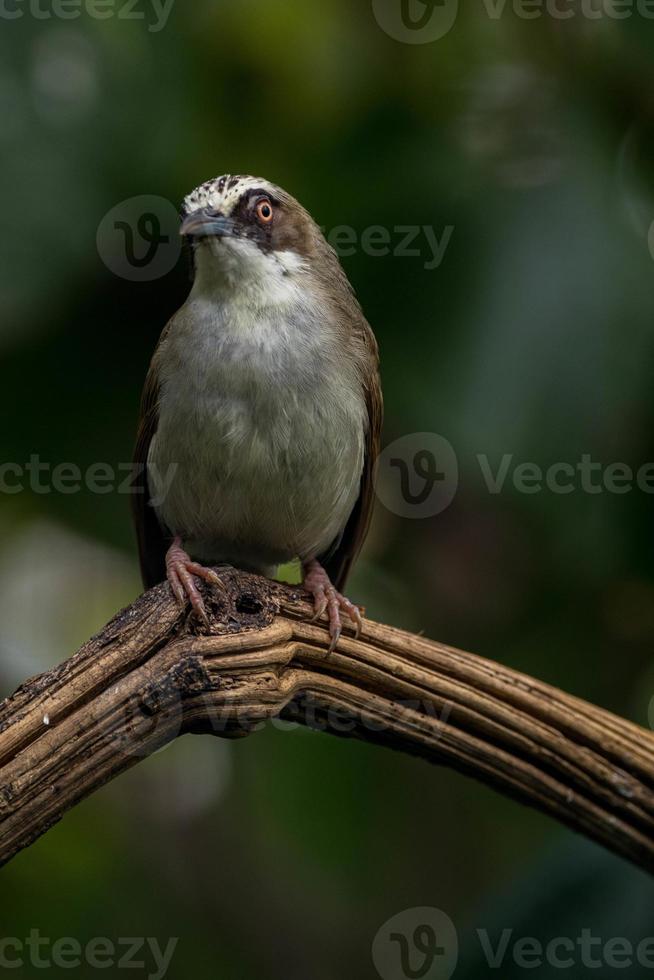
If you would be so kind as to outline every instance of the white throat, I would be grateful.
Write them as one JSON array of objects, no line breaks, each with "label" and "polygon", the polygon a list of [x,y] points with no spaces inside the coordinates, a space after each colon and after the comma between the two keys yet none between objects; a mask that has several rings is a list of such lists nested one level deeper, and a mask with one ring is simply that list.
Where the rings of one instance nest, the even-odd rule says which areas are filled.
[{"label": "white throat", "polygon": [[236,302],[240,305],[248,305],[253,311],[273,307],[297,304],[306,288],[305,274],[308,266],[301,256],[292,251],[276,251],[264,252],[254,243],[246,239],[232,238],[208,238],[200,241],[195,252],[196,272],[190,299],[201,297],[219,302]]}]

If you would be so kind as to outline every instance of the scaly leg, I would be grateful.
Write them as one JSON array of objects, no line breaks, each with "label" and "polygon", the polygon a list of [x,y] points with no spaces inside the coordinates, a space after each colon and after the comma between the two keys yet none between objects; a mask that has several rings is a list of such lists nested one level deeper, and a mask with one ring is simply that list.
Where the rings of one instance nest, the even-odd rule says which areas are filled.
[{"label": "scaly leg", "polygon": [[335,649],[341,634],[342,628],[341,611],[345,612],[356,626],[355,634],[358,638],[362,625],[362,617],[360,609],[335,589],[324,569],[317,560],[313,559],[303,563],[304,580],[303,587],[312,594],[314,601],[315,619],[319,619],[327,610],[331,641],[329,653]]},{"label": "scaly leg", "polygon": [[194,575],[217,587],[224,592],[224,587],[218,575],[213,570],[193,561],[183,548],[181,538],[176,536],[166,555],[166,563],[167,577],[173,592],[183,609],[189,600],[193,610],[199,619],[208,626],[209,622],[204,603],[199,591],[193,579]]}]

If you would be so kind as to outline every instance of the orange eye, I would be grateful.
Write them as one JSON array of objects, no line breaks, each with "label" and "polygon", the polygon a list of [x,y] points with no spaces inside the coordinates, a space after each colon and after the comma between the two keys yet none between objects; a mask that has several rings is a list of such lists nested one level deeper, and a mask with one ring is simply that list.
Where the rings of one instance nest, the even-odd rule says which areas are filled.
[{"label": "orange eye", "polygon": [[256,212],[257,216],[262,223],[268,224],[272,221],[274,212],[273,213],[273,208],[269,200],[265,199],[257,203]]}]

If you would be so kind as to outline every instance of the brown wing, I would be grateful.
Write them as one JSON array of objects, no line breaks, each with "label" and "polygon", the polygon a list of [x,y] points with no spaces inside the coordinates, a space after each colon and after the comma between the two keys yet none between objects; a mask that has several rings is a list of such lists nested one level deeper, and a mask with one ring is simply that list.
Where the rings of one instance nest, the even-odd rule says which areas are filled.
[{"label": "brown wing", "polygon": [[[158,420],[159,382],[155,363],[156,352],[147,375],[142,396],[136,442],[133,459],[137,476],[134,481],[134,493],[131,498],[132,514],[135,526],[142,578],[146,589],[166,579],[165,555],[169,543],[156,515],[154,508],[150,505],[150,496],[147,472],[147,460],[151,441],[157,430]],[[164,339],[168,326],[162,335],[160,342]]]},{"label": "brown wing", "polygon": [[359,496],[342,534],[324,556],[318,557],[337,590],[342,591],[351,568],[361,549],[369,528],[374,502],[374,477],[375,467],[380,448],[383,408],[382,394],[378,369],[378,353],[377,344],[371,329],[362,316],[363,341],[370,354],[364,377],[364,385],[368,416],[364,463]]}]

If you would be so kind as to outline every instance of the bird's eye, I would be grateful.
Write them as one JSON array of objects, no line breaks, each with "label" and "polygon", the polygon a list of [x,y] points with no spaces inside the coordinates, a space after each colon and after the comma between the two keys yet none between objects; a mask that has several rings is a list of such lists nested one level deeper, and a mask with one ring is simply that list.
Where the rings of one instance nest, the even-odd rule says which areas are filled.
[{"label": "bird's eye", "polygon": [[259,220],[264,224],[268,224],[272,221],[274,212],[271,202],[265,199],[258,202],[256,209],[256,213]]}]

